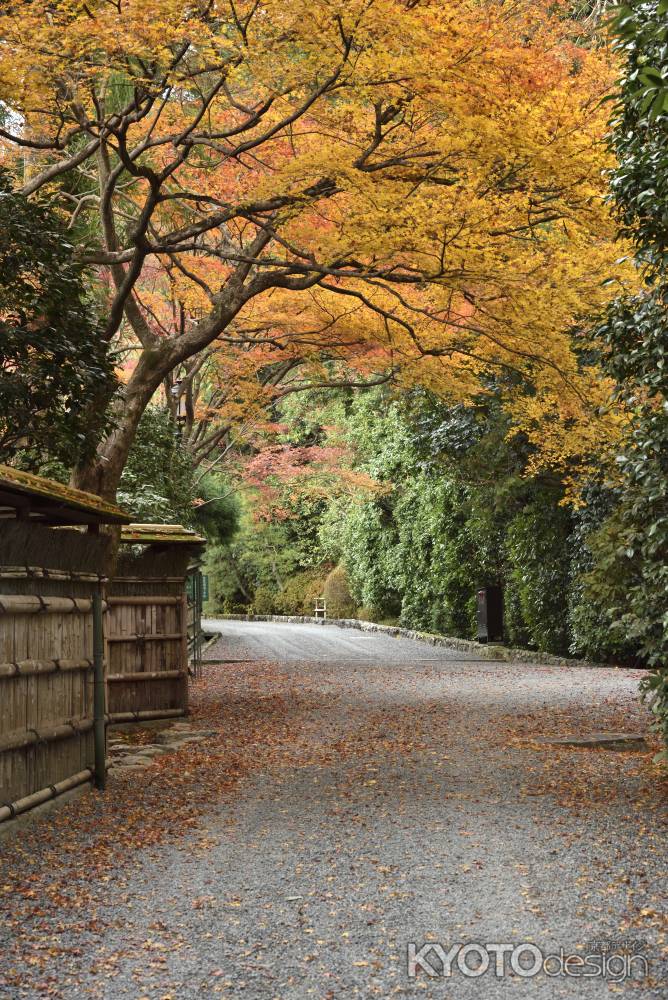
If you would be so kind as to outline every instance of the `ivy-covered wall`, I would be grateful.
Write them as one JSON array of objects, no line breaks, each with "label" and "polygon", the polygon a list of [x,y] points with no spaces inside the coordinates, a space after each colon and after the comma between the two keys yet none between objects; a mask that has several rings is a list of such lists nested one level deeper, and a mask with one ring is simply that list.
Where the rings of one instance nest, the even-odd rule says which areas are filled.
[{"label": "ivy-covered wall", "polygon": [[339,561],[347,568],[351,589],[360,606],[380,620],[398,620],[402,625],[464,637],[475,637],[475,592],[480,585],[501,585],[504,593],[506,641],[548,652],[603,658],[631,653],[611,635],[605,608],[596,604],[597,594],[585,588],[585,577],[593,564],[588,541],[608,513],[613,502],[599,486],[597,502],[576,511],[563,503],[564,489],[559,478],[530,479],[522,475],[529,455],[525,441],[509,438],[506,420],[499,407],[487,399],[477,408],[448,407],[422,391],[379,406],[380,393],[353,401],[347,420],[348,433],[366,470],[390,487],[386,493],[365,500],[332,505],[324,515],[321,531],[324,549],[333,561]]}]

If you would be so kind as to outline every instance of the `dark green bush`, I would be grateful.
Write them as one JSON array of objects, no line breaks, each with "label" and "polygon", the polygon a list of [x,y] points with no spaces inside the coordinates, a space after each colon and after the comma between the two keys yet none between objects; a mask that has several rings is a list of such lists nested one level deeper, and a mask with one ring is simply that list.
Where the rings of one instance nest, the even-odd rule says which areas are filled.
[{"label": "dark green bush", "polygon": [[356,611],[356,603],[351,593],[345,567],[337,566],[330,572],[325,581],[322,594],[326,601],[327,609],[327,616],[333,618],[353,618]]},{"label": "dark green bush", "polygon": [[[533,505],[521,511],[509,524],[506,537],[508,572],[506,581],[507,605],[511,613],[509,628],[509,637],[513,643],[526,635],[531,645],[544,652],[567,653],[569,644],[568,622],[565,614],[569,582],[568,539],[571,527],[571,518],[565,508],[556,505],[546,497],[535,501]],[[519,623],[515,618],[519,611]]]},{"label": "dark green bush", "polygon": [[286,580],[282,589],[275,597],[275,604],[281,614],[313,615],[315,607],[316,600],[322,596],[325,584],[326,573],[319,567],[308,570],[304,570],[293,575]]}]

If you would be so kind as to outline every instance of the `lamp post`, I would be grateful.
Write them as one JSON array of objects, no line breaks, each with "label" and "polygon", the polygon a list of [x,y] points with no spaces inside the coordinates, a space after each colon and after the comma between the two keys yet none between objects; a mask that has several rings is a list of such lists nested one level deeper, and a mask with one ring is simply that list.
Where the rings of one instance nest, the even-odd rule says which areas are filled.
[{"label": "lamp post", "polygon": [[175,401],[175,418],[181,434],[187,420],[187,411],[185,395],[181,390],[183,380],[178,379],[171,388],[170,392]]}]

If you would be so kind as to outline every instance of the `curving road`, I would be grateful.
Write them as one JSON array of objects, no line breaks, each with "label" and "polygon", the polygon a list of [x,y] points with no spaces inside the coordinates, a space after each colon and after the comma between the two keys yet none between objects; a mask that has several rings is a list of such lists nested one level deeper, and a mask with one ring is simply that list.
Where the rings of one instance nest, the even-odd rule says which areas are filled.
[{"label": "curving road", "polygon": [[[47,980],[56,996],[180,1000],[223,996],[270,1000],[424,997],[488,1000],[516,996],[540,1000],[626,996],[642,999],[666,996],[666,812],[650,753],[544,745],[541,738],[647,728],[646,711],[636,703],[638,674],[627,670],[544,667],[475,661],[474,657],[412,641],[328,626],[220,621],[208,623],[223,634],[194,693],[195,714],[221,735],[218,756],[211,755],[210,771],[224,768],[229,782],[208,800],[196,836],[139,853],[136,864],[107,880],[96,910],[102,942],[90,943],[84,921],[62,930],[72,954],[58,960]],[[629,964],[639,981],[614,982],[629,970],[628,958],[607,968],[608,977],[586,976],[578,956],[620,949],[620,939],[638,942],[649,965]],[[541,955],[564,951],[570,974],[525,976]],[[452,957],[452,977],[444,977],[440,958],[468,942],[461,968]],[[198,760],[186,750],[172,759],[195,774]],[[11,1000],[43,994],[14,986],[0,996]],[[144,776],[132,779],[141,798]]]},{"label": "curving road", "polygon": [[228,651],[236,647],[257,658],[272,659],[278,662],[305,661],[321,663],[362,661],[386,664],[410,664],[416,662],[453,662],[464,661],[475,662],[475,655],[430,645],[419,641],[325,624],[253,621],[211,620],[203,624],[209,631],[222,632]]}]

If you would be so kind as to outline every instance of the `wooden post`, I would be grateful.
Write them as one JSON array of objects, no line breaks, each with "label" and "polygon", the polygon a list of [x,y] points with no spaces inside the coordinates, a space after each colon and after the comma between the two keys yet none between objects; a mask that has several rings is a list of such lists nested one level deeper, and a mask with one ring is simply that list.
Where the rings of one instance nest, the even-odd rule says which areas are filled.
[{"label": "wooden post", "polygon": [[103,609],[101,584],[97,584],[94,589],[93,602],[93,654],[94,676],[94,741],[95,763],[95,782],[98,789],[104,790],[106,786],[106,727],[105,719],[106,709],[105,700]]}]

